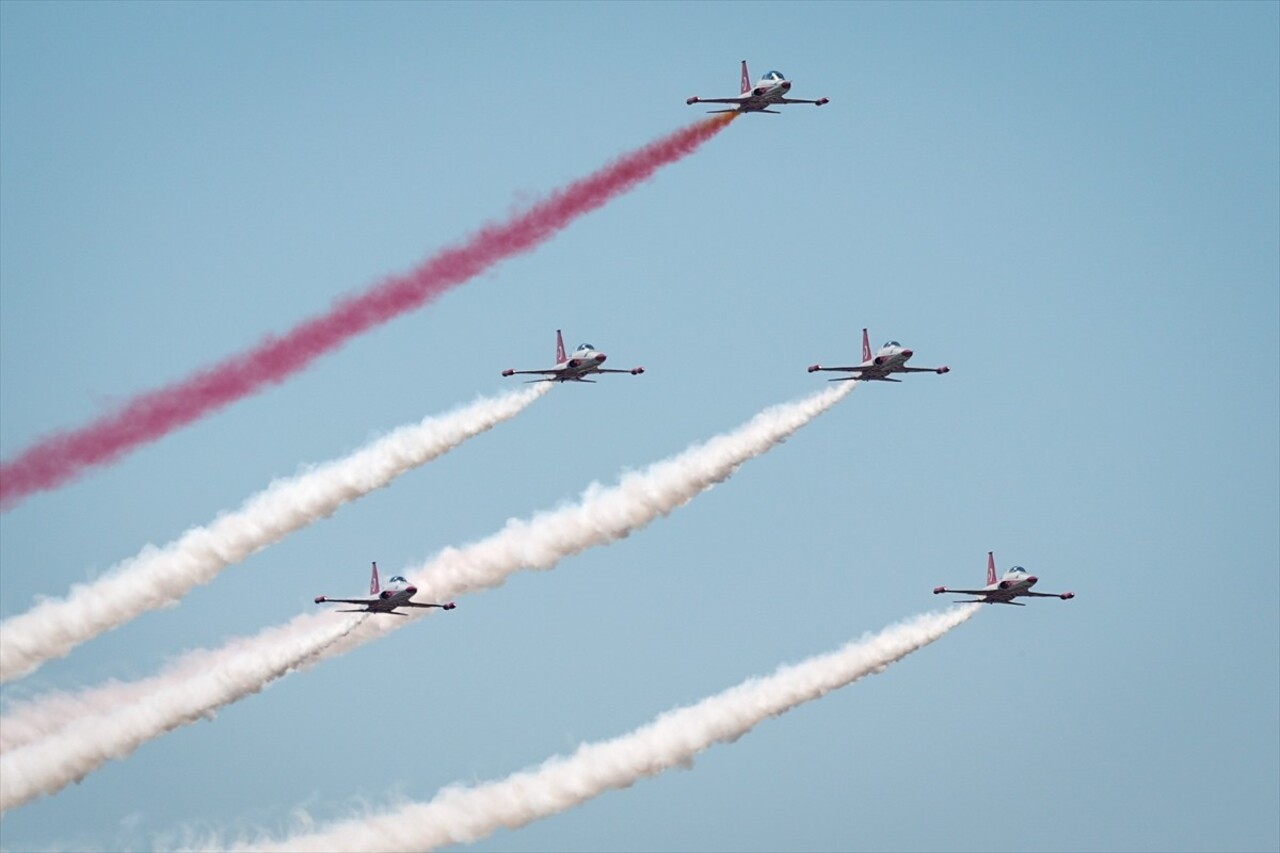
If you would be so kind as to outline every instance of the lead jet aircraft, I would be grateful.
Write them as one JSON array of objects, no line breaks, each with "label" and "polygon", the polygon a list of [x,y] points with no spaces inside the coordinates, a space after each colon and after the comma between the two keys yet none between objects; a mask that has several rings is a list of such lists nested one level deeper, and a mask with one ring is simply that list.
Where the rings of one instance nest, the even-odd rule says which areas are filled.
[{"label": "lead jet aircraft", "polygon": [[741,93],[738,97],[720,98],[702,98],[695,96],[688,98],[686,102],[690,106],[696,103],[733,104],[735,108],[708,111],[712,113],[722,113],[735,112],[739,113],[756,112],[779,114],[777,110],[768,109],[768,107],[781,104],[813,104],[820,107],[830,101],[825,97],[816,100],[794,99],[785,97],[793,84],[781,72],[774,70],[769,71],[752,86],[747,68],[747,63],[744,59],[741,64]]},{"label": "lead jet aircraft", "polygon": [[544,378],[525,381],[532,382],[564,382],[569,381],[593,383],[596,381],[583,377],[594,374],[626,374],[638,375],[646,372],[642,366],[629,369],[606,369],[599,366],[607,359],[606,354],[596,349],[592,344],[582,343],[572,354],[567,357],[561,330],[556,330],[556,363],[553,368],[537,370],[523,370],[507,369],[502,371],[502,376],[506,377],[518,374],[539,375]]},{"label": "lead jet aircraft", "polygon": [[1030,591],[1039,579],[1019,566],[1013,566],[1001,579],[997,580],[993,552],[988,552],[987,585],[981,589],[950,589],[943,586],[935,587],[934,594],[948,593],[981,596],[980,598],[956,601],[953,603],[992,603],[1025,606],[1025,603],[1011,600],[1017,597],[1034,597],[1059,598],[1065,600],[1074,598],[1073,592],[1051,594]]},{"label": "lead jet aircraft", "polygon": [[825,367],[819,364],[810,365],[807,372],[826,371],[850,372],[856,375],[836,377],[828,381],[850,380],[899,382],[902,380],[888,377],[892,373],[917,373],[932,372],[943,375],[951,369],[945,366],[935,368],[909,367],[906,363],[913,355],[913,351],[903,347],[896,341],[888,341],[873,355],[870,349],[868,332],[865,327],[862,331],[862,361],[859,366]]},{"label": "lead jet aircraft", "polygon": [[435,608],[450,610],[457,606],[452,602],[443,604],[414,602],[410,600],[417,591],[416,587],[411,584],[402,576],[391,577],[386,587],[380,586],[379,573],[375,560],[373,564],[369,593],[374,597],[357,599],[343,598],[332,598],[322,595],[315,597],[315,603],[349,603],[363,606],[358,608],[341,610],[333,612],[359,612],[390,613],[394,615],[407,615],[396,611],[400,607]]}]

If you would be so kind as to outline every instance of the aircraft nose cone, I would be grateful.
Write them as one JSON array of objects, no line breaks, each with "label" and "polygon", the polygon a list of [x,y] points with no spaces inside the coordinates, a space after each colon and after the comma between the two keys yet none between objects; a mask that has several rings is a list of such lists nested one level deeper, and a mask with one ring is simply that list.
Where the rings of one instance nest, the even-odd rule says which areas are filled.
[{"label": "aircraft nose cone", "polygon": [[787,90],[792,86],[791,81],[785,81],[785,80],[781,83],[781,87],[785,90]]},{"label": "aircraft nose cone", "polygon": [[1031,586],[1038,582],[1038,577],[1034,576],[1030,576],[1027,580],[1028,586]]},{"label": "aircraft nose cone", "polygon": [[913,351],[909,349],[905,349],[902,353],[904,360],[913,356]]},{"label": "aircraft nose cone", "polygon": [[603,363],[607,358],[606,354],[602,353],[598,353],[596,357],[597,363]]},{"label": "aircraft nose cone", "polygon": [[406,591],[411,597],[419,590],[414,586],[408,586]]}]

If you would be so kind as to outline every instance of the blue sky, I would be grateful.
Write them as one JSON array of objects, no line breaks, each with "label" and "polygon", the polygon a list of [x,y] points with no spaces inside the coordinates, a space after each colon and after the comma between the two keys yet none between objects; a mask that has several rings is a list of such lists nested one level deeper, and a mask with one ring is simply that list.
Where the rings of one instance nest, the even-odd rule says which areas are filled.
[{"label": "blue sky", "polygon": [[507,387],[498,372],[549,360],[557,327],[648,373],[550,393],[517,418],[232,569],[170,610],[150,614],[3,689],[5,701],[151,673],[173,655],[290,619],[322,592],[359,592],[370,559],[395,572],[721,432],[823,383],[804,366],[856,358],[862,326],[953,372],[855,392],[792,439],[646,531],[459,602],[459,608],[271,687],[3,819],[3,847],[144,847],[191,827],[229,831],[284,827],[299,806],[323,820],[394,798],[426,799],[446,783],[497,778],[589,740],[621,735],[660,713],[940,604],[931,588],[981,582],[986,550],[1078,598],[988,610],[920,654],[702,755],[692,771],[671,773],[481,844],[487,850],[1257,850],[1280,844],[1280,352],[1280,8],[1278,4],[44,4],[0,3],[0,453],[7,459],[34,440],[281,331],[618,155],[702,116],[683,99],[734,93],[739,60],[788,73],[799,97],[831,97],[829,106],[742,118],[704,148],[530,253],[357,340],[298,377],[0,516],[0,615],[7,617],[227,509],[300,465],[339,457],[394,427]]}]

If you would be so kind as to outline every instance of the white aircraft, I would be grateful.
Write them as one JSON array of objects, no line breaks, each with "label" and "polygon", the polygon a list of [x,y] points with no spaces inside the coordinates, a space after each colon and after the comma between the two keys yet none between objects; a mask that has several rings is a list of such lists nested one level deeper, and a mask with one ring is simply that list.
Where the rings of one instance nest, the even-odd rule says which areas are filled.
[{"label": "white aircraft", "polygon": [[646,372],[642,366],[629,369],[607,369],[600,366],[608,357],[589,343],[582,343],[572,354],[567,357],[561,330],[556,330],[556,364],[553,368],[538,370],[523,370],[507,369],[502,371],[502,376],[506,377],[518,374],[540,375],[545,378],[526,381],[564,382],[569,381],[594,383],[595,380],[583,378],[592,374],[626,374],[638,375]]},{"label": "white aircraft", "polygon": [[862,332],[862,361],[859,366],[825,367],[818,364],[811,365],[807,369],[810,373],[818,371],[835,371],[850,372],[856,375],[836,377],[828,381],[850,380],[899,382],[902,380],[888,377],[892,373],[917,373],[932,372],[943,375],[951,369],[946,366],[934,368],[910,367],[906,363],[913,355],[913,351],[903,347],[896,341],[888,341],[873,356],[870,349],[868,331],[864,328]]},{"label": "white aircraft", "polygon": [[315,603],[348,603],[363,606],[359,608],[342,610],[334,612],[361,612],[390,613],[396,615],[406,615],[395,610],[400,607],[437,608],[450,611],[457,606],[453,603],[440,604],[415,602],[410,600],[417,591],[416,587],[411,584],[402,576],[393,576],[385,587],[380,586],[379,573],[375,561],[373,565],[369,592],[372,597],[359,599],[345,598],[331,598],[323,595],[315,597]]},{"label": "white aircraft", "polygon": [[950,589],[943,586],[935,587],[934,594],[949,593],[982,596],[972,600],[959,600],[953,603],[992,603],[1025,606],[1025,603],[1011,600],[1017,597],[1054,597],[1067,600],[1075,597],[1073,592],[1051,594],[1030,591],[1039,579],[1019,566],[1013,566],[1001,579],[997,580],[993,552],[988,552],[987,585],[981,589]]},{"label": "white aircraft", "polygon": [[816,100],[794,99],[785,97],[793,84],[780,72],[773,70],[768,72],[752,87],[745,59],[741,65],[741,93],[738,97],[722,98],[702,98],[695,96],[688,98],[686,102],[689,106],[696,103],[731,104],[736,108],[708,111],[714,113],[745,112],[761,112],[778,114],[777,110],[767,109],[771,106],[782,104],[813,104],[820,107],[830,101],[825,97]]}]

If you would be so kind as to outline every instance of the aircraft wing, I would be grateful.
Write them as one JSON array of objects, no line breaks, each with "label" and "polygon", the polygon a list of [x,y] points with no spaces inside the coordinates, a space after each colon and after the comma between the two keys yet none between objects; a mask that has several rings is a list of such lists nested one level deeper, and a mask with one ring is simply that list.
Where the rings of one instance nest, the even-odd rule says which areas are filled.
[{"label": "aircraft wing", "polygon": [[566,370],[557,368],[552,369],[534,370],[517,370],[511,369],[502,371],[502,375],[506,377],[514,375],[533,375],[541,378],[524,381],[527,383],[540,382],[550,382],[561,381],[565,378]]},{"label": "aircraft wing", "polygon": [[810,368],[810,372],[825,371],[836,371],[849,372],[855,375],[828,380],[830,381],[849,380],[877,380],[895,382],[902,381],[887,377],[885,369],[878,365],[861,365],[859,366],[835,367],[827,367],[815,366]]},{"label": "aircraft wing", "polygon": [[991,591],[987,590],[955,589],[948,588],[940,591],[944,593],[985,596]]},{"label": "aircraft wing", "polygon": [[822,105],[828,102],[826,98],[813,100],[805,99],[793,99],[784,97],[776,100],[775,103],[790,104],[811,104]]},{"label": "aircraft wing", "polygon": [[436,608],[447,610],[455,609],[456,605],[452,602],[443,604],[427,603],[422,603],[410,601],[399,603],[398,607]]},{"label": "aircraft wing", "polygon": [[1027,591],[1020,593],[1020,596],[1038,597],[1062,598],[1064,594],[1059,594]]},{"label": "aircraft wing", "polygon": [[722,98],[704,98],[698,97],[694,103],[733,104],[741,104],[746,98],[746,96],[738,96],[740,97]]},{"label": "aircraft wing", "polygon": [[375,598],[356,599],[340,598],[334,598],[323,596],[315,603],[347,603],[359,605],[372,605],[380,602],[382,600]]},{"label": "aircraft wing", "polygon": [[630,369],[610,369],[598,368],[592,373],[617,374],[632,374],[634,371]]},{"label": "aircraft wing", "polygon": [[910,366],[906,366],[902,367],[898,367],[896,372],[917,373],[925,372],[928,373],[936,373],[939,368],[929,368]]},{"label": "aircraft wing", "polygon": [[1002,604],[1014,606],[1026,606],[1026,603],[1003,599],[993,599],[984,597],[976,599],[964,599],[954,600],[950,603],[957,604],[969,603],[994,604]]},{"label": "aircraft wing", "polygon": [[508,375],[515,375],[519,374],[524,375],[544,375],[553,376],[562,373],[563,371],[552,368],[554,369],[530,370],[512,370]]}]

